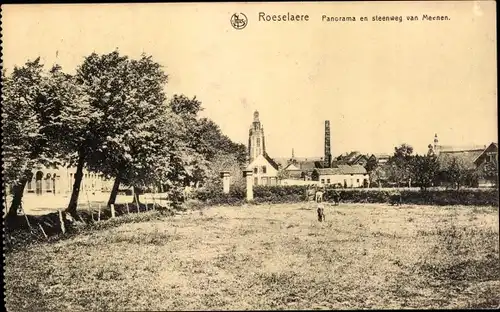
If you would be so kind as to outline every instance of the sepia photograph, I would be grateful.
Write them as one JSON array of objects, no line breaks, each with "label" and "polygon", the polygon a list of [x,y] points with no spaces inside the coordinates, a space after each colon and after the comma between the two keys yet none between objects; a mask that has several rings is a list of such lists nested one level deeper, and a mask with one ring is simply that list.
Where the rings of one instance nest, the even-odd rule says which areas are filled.
[{"label": "sepia photograph", "polygon": [[496,1],[328,1],[322,2],[278,2],[31,4],[2,4],[1,9],[1,119],[4,307],[6,311],[162,311],[412,309],[500,309],[500,285]]}]

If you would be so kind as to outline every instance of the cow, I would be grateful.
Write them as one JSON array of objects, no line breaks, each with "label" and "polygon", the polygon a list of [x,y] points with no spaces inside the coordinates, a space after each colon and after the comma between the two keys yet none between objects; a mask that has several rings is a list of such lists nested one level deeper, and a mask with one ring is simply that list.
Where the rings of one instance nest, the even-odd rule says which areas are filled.
[{"label": "cow", "polygon": [[397,191],[389,195],[389,201],[392,206],[397,205],[395,206],[400,206],[402,203],[402,199],[401,192]]},{"label": "cow", "polygon": [[341,194],[337,191],[335,189],[332,193],[331,198],[333,201],[335,206],[338,206],[340,202],[341,198]]}]

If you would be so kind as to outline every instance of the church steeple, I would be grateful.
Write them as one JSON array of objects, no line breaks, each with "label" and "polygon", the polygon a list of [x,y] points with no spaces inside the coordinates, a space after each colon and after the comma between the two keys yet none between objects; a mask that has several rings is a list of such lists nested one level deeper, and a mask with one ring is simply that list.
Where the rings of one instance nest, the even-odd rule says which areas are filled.
[{"label": "church steeple", "polygon": [[434,154],[437,155],[439,154],[439,144],[438,146],[439,141],[438,139],[437,132],[434,137],[434,141],[433,150]]},{"label": "church steeple", "polygon": [[250,163],[256,158],[260,155],[265,154],[265,143],[264,130],[259,118],[259,112],[255,111],[253,115],[253,121],[249,131],[249,146],[248,150],[249,156],[249,161]]}]

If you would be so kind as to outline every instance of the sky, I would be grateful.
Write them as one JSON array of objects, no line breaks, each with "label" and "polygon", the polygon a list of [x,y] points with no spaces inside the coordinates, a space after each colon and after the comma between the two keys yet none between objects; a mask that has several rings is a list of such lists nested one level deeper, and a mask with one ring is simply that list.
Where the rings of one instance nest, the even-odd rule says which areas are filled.
[{"label": "sky", "polygon": [[[436,132],[442,145],[484,145],[497,141],[497,107],[495,2],[474,2],[322,3],[292,3],[115,4],[41,5],[2,5],[3,66],[9,70],[39,56],[47,66],[57,63],[71,74],[89,53],[108,53],[118,48],[121,53],[134,58],[146,52],[162,65],[169,76],[167,95],[184,94],[190,97],[196,96],[204,105],[203,115],[214,120],[232,140],[246,144],[254,110],[258,110],[265,130],[267,153],[273,157],[289,157],[293,148],[297,157],[323,156],[324,150],[324,120],[330,120],[332,152],[334,156],[354,150],[364,153],[392,153],[395,146],[405,142],[412,145],[417,153],[425,153]],[[308,22],[258,22],[259,11],[268,14],[309,14]],[[231,14],[241,12],[248,16],[248,25],[239,31],[230,25]],[[449,21],[406,21],[406,15],[448,15]],[[344,16],[357,17],[357,22],[322,22],[322,15],[335,17]],[[404,22],[372,22],[371,17],[401,15]],[[359,16],[368,16],[369,22],[359,22]]]}]

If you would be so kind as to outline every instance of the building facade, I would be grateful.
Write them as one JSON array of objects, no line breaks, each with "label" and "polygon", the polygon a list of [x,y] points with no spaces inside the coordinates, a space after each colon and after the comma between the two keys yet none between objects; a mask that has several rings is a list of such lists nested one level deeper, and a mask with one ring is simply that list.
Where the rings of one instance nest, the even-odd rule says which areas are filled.
[{"label": "building facade", "polygon": [[[76,167],[62,168],[51,168],[42,166],[38,166],[36,169],[32,170],[32,179],[28,181],[24,190],[25,195],[41,196],[44,195],[68,195],[72,193],[73,186],[76,172]],[[84,169],[80,191],[86,193],[109,192],[111,189],[113,181],[104,179],[102,175],[89,172]]]},{"label": "building facade", "polygon": [[359,165],[337,165],[337,167],[331,168],[325,168],[315,169],[313,173],[313,180],[319,181],[321,185],[334,185],[339,187],[348,188],[352,188],[369,187],[369,178],[368,174],[366,170],[363,166]]}]

